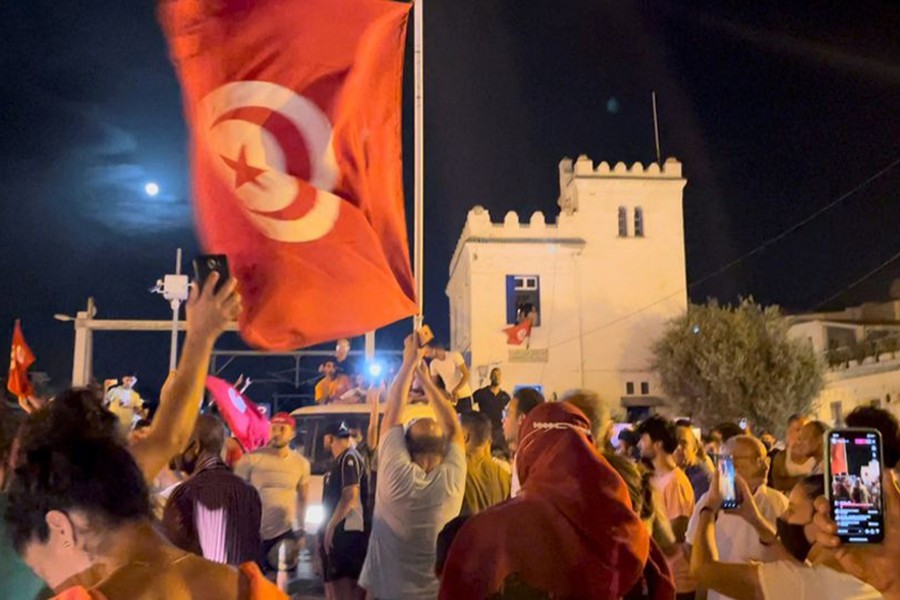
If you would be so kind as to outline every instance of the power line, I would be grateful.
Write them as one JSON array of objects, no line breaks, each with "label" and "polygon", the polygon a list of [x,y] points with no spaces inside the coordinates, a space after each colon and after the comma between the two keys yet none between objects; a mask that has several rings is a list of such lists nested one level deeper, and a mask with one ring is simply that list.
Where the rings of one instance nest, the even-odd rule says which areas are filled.
[{"label": "power line", "polygon": [[892,256],[872,270],[842,289],[814,306],[813,309],[817,309],[842,295],[865,281],[877,273],[885,268],[893,262],[900,259],[900,250]]},{"label": "power line", "polygon": [[891,163],[852,189],[795,224],[757,246],[739,257],[700,279],[689,284],[688,289],[701,284],[715,277],[728,270],[752,256],[759,253],[765,249],[798,230],[810,222],[849,198],[886,174],[900,164],[900,156]]}]

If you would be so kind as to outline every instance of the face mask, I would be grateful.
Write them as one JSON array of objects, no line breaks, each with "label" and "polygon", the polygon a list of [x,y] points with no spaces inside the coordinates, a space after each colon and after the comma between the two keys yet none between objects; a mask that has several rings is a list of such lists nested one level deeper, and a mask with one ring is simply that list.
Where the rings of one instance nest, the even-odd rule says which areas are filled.
[{"label": "face mask", "polygon": [[779,517],[776,521],[778,537],[786,550],[799,561],[805,561],[812,547],[805,534],[805,525],[793,524],[787,522]]}]

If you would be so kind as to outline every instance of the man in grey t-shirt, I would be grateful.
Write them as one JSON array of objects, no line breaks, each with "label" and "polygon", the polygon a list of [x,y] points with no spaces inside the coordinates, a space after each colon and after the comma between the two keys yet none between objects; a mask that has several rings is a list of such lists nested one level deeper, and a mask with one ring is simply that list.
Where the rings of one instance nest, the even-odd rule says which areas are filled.
[{"label": "man in grey t-shirt", "polygon": [[[423,350],[418,347],[418,336],[414,335],[405,340],[403,364],[390,389],[381,428],[378,482],[372,532],[359,584],[378,600],[432,600],[437,597],[439,586],[434,570],[437,537],[444,525],[460,513],[465,488],[466,466],[463,434],[455,411],[443,394],[432,381],[422,363]],[[437,417],[415,420],[405,431],[400,421],[407,402],[414,372],[418,367],[428,401]]]}]

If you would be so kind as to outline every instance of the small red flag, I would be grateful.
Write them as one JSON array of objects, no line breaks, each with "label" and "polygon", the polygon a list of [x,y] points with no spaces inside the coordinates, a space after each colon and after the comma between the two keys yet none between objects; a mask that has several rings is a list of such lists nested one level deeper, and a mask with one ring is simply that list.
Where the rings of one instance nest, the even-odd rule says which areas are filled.
[{"label": "small red flag", "polygon": [[526,319],[516,325],[502,330],[508,335],[508,345],[521,345],[530,335],[532,329],[533,323],[531,319]]},{"label": "small red flag", "polygon": [[407,241],[402,183],[401,96],[405,36],[410,4],[383,0],[217,0],[161,0],[159,14],[182,86],[185,111],[192,141],[194,207],[201,240],[207,251],[227,254],[240,285],[245,307],[240,322],[242,336],[253,346],[283,350],[359,335],[416,313],[417,309]]},{"label": "small red flag", "polygon": [[229,383],[217,377],[207,376],[206,386],[226,423],[245,451],[250,452],[267,444],[269,440],[269,420],[261,414],[257,405],[240,393]]},{"label": "small red flag", "polygon": [[20,321],[16,319],[12,340],[11,357],[7,385],[7,389],[21,400],[34,395],[34,391],[28,375],[28,369],[35,361],[35,356],[25,340],[21,327]]}]

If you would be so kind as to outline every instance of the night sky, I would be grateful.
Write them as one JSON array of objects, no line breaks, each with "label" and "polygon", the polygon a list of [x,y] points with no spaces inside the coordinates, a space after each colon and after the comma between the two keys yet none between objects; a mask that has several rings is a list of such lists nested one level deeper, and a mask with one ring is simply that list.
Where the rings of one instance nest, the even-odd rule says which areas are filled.
[{"label": "night sky", "polygon": [[[586,153],[596,161],[651,162],[654,158],[650,90],[659,94],[662,155],[680,158],[689,181],[684,200],[688,279],[696,282],[833,201],[900,157],[900,5],[895,1],[846,3],[842,8],[824,8],[824,3],[721,3],[683,0],[642,2],[616,0],[445,2],[430,0],[426,7],[426,319],[445,340],[449,331],[445,286],[449,261],[470,206],[482,204],[498,222],[511,209],[525,219],[536,209],[555,216],[559,159]],[[22,317],[26,336],[39,359],[35,369],[51,375],[51,390],[66,385],[71,373],[72,325],[54,322],[53,313],[73,314],[93,295],[105,318],[168,318],[168,304],[146,290],[173,267],[175,247],[184,247],[187,265],[197,250],[188,195],[189,184],[179,90],[150,1],[4,2],[0,12],[3,130],[0,140],[0,341],[9,339],[14,318]],[[795,311],[809,310],[900,251],[900,170],[899,166],[789,236],[690,290],[690,299],[732,301],[742,294]],[[95,337],[95,373],[101,378],[137,368],[145,394],[153,397],[167,366],[168,338],[163,334],[105,334]],[[830,303],[831,307],[886,298],[891,280],[900,276],[900,259]],[[411,212],[412,122],[409,51],[406,88],[406,181]],[[378,340],[396,348],[408,324],[391,329]],[[145,182],[158,181],[163,192],[152,200],[142,192]]]}]

